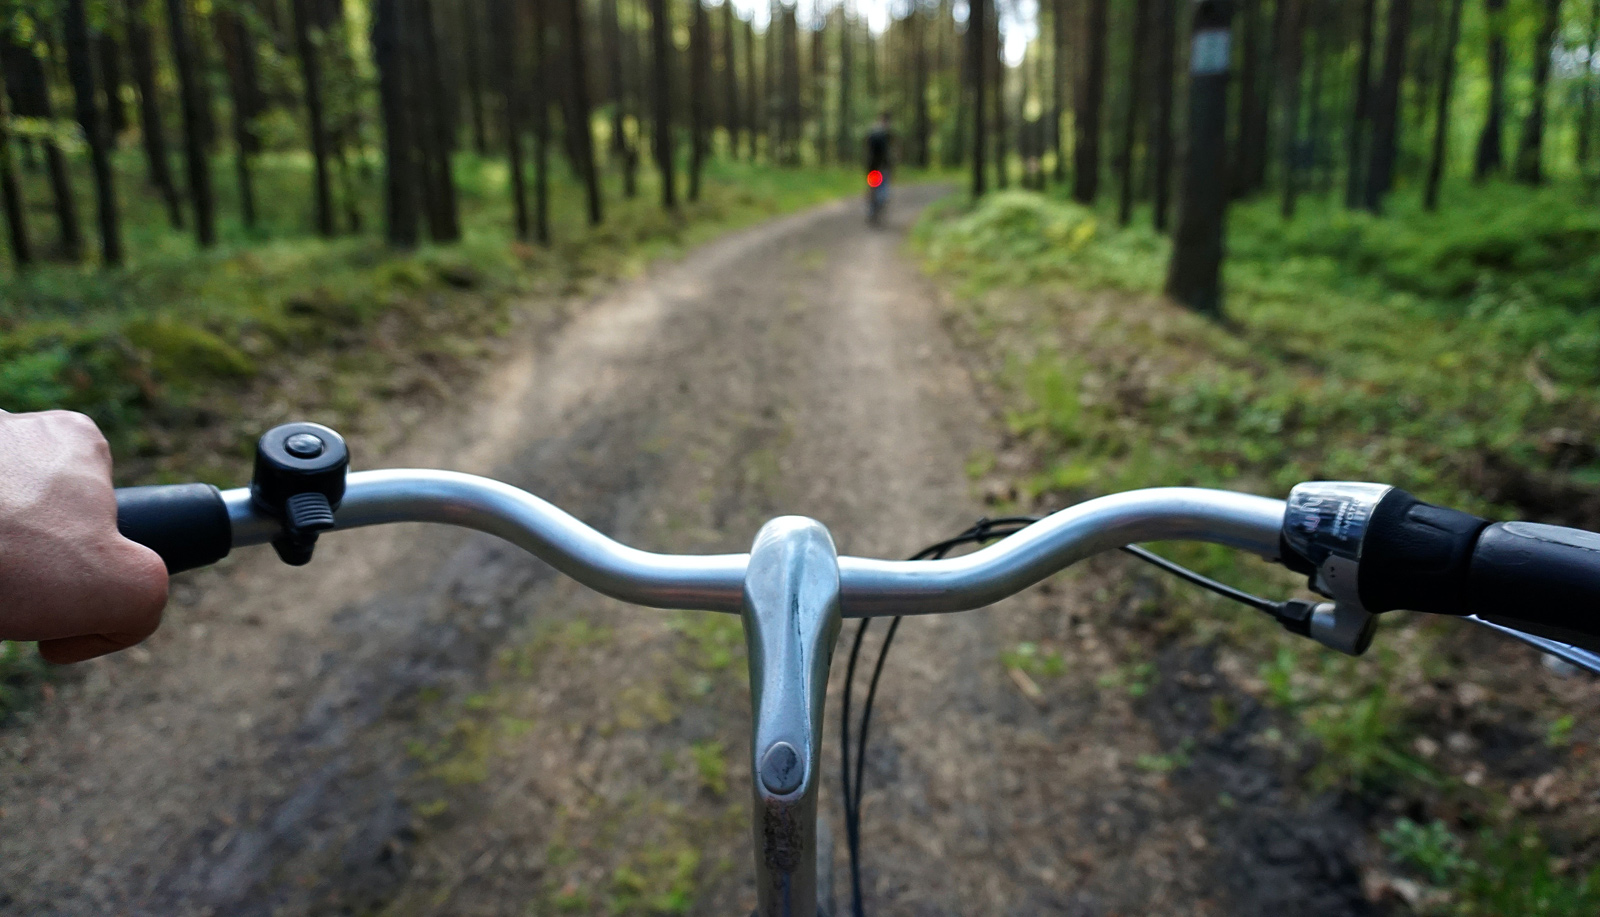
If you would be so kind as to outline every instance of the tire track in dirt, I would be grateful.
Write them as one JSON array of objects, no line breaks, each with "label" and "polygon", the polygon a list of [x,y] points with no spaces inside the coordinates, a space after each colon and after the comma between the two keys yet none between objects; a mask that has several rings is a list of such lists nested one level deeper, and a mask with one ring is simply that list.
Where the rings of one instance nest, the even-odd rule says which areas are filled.
[{"label": "tire track in dirt", "polygon": [[[332,536],[312,567],[291,574],[259,552],[192,580],[162,633],[142,655],[106,661],[24,735],[5,736],[0,775],[0,904],[19,913],[152,914],[748,912],[750,901],[744,648],[733,617],[628,609],[553,577],[545,566],[486,536],[400,526],[362,536]],[[838,203],[729,237],[587,308],[568,327],[490,376],[479,397],[382,460],[490,473],[545,496],[611,535],[645,548],[680,551],[744,550],[763,519],[790,511],[820,518],[846,553],[900,557],[982,514],[964,471],[969,454],[998,446],[994,424],[941,321],[937,294],[898,252],[903,229],[933,191],[907,188],[882,233],[864,228],[856,201]],[[1094,575],[1071,577],[982,613],[906,621],[885,674],[864,805],[868,901],[879,914],[1256,914],[1310,883],[1349,884],[1345,873],[1294,874],[1266,893],[1219,875],[1205,795],[1137,762],[1172,751],[1173,731],[1125,692],[1104,687],[1123,670],[1094,604]],[[1020,695],[998,662],[1005,647],[1046,637],[1062,647],[1065,669],[1036,704]],[[837,785],[827,784],[823,808],[836,814]],[[837,767],[831,725],[825,773]]]}]

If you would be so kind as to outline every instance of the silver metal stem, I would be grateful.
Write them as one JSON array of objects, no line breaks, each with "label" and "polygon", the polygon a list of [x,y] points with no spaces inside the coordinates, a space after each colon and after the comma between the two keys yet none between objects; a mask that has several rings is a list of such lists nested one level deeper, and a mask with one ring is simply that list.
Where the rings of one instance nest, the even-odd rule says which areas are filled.
[{"label": "silver metal stem", "polygon": [[[1276,559],[1284,501],[1215,490],[1175,487],[1145,489],[1097,498],[1060,511],[983,550],[957,558],[916,562],[840,557],[841,603],[844,617],[940,613],[980,608],[1008,597],[1089,556],[1132,543],[1178,540],[1214,542]],[[652,607],[740,612],[747,555],[668,555],[641,551],[616,542],[544,500],[510,485],[457,472],[399,469],[351,473],[337,518],[337,530],[394,522],[437,522],[491,533],[529,551],[586,586],[625,602]],[[247,488],[223,492],[233,522],[235,546],[267,543],[278,531],[278,523],[252,507]]]}]

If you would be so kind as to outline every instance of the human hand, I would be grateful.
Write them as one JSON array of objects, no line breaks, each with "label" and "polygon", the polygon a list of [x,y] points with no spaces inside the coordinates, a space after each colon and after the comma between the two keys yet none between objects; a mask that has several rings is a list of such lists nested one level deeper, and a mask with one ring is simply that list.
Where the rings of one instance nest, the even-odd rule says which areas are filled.
[{"label": "human hand", "polygon": [[71,663],[114,652],[141,642],[156,630],[168,595],[168,579],[164,563],[154,552],[119,535],[108,445],[92,419],[66,410],[14,415],[0,411],[0,639],[38,641],[41,655],[52,663]]}]

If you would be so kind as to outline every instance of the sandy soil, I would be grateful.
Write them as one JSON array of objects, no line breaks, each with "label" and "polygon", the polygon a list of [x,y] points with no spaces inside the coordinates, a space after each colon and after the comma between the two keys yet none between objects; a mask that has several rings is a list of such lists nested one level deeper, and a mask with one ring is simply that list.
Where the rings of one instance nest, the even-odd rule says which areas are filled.
[{"label": "sandy soil", "polygon": [[[258,549],[183,580],[164,630],[146,647],[94,664],[29,727],[0,735],[0,911],[21,914],[341,914],[748,913],[753,900],[748,851],[747,690],[736,618],[630,609],[586,593],[493,538],[438,529],[398,527],[327,538],[312,566],[292,572]],[[609,534],[641,547],[681,551],[744,550],[764,518],[791,511],[821,519],[845,553],[899,557],[964,527],[985,511],[964,468],[970,455],[1004,451],[998,425],[941,320],[939,296],[899,252],[903,231],[933,191],[908,188],[880,232],[865,228],[856,201],[840,202],[730,236],[576,311],[572,322],[489,371],[480,389],[378,459],[352,443],[357,465],[431,465],[494,475],[547,497]],[[1118,630],[1127,610],[1101,607],[1096,584],[1126,569],[1112,558],[987,611],[904,623],[875,715],[864,815],[866,903],[875,914],[1363,914],[1359,823],[1327,804],[1295,799],[1290,772],[1258,738],[1272,715],[1230,690],[1203,653],[1152,650],[1148,670],[1129,671],[1138,637]],[[999,661],[1019,641],[1043,641],[1061,652],[1065,669],[1026,693]],[[823,804],[840,837],[836,785],[826,785]],[[832,725],[824,766],[838,768]],[[1153,689],[1128,690],[1151,670]],[[1218,697],[1234,712],[1217,723]]]}]

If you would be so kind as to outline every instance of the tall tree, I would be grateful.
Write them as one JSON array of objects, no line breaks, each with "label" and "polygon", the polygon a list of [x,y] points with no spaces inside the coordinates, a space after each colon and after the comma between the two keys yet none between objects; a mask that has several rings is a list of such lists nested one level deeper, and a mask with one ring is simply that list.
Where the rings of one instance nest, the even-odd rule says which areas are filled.
[{"label": "tall tree", "polygon": [[986,38],[988,31],[986,24],[988,0],[975,0],[971,3],[967,27],[968,70],[972,103],[972,169],[971,192],[975,199],[986,193],[986,153],[988,124],[986,114]]},{"label": "tall tree", "polygon": [[1125,111],[1121,126],[1122,130],[1120,147],[1117,152],[1117,165],[1120,185],[1118,215],[1119,224],[1125,226],[1131,222],[1134,194],[1134,153],[1142,107],[1143,71],[1148,62],[1147,57],[1150,11],[1150,0],[1136,0],[1130,38]]},{"label": "tall tree", "polygon": [[185,0],[167,0],[168,38],[179,87],[189,198],[194,211],[197,241],[201,247],[208,247],[215,243],[215,205],[212,189],[207,149],[202,76],[196,61],[188,27],[188,9]]},{"label": "tall tree", "polygon": [[1580,112],[1577,124],[1576,163],[1581,172],[1586,172],[1594,139],[1596,99],[1597,90],[1595,68],[1600,62],[1600,0],[1591,0],[1589,28],[1584,70],[1580,86]]},{"label": "tall tree", "polygon": [[1535,39],[1531,103],[1519,142],[1516,164],[1516,178],[1526,184],[1537,185],[1543,182],[1542,158],[1548,88],[1552,53],[1557,32],[1561,22],[1561,0],[1544,0],[1544,17]]},{"label": "tall tree", "polygon": [[1390,0],[1386,29],[1384,61],[1379,83],[1374,94],[1372,116],[1372,147],[1363,206],[1371,212],[1381,212],[1383,199],[1391,189],[1398,150],[1399,109],[1410,27],[1411,0]]},{"label": "tall tree", "polygon": [[141,136],[150,182],[166,204],[169,220],[175,229],[183,228],[181,200],[171,173],[155,72],[156,67],[146,0],[125,0],[125,29],[134,82],[138,92]]},{"label": "tall tree", "polygon": [[1188,119],[1189,135],[1172,250],[1165,288],[1167,295],[1182,304],[1208,315],[1222,314],[1221,272],[1228,193],[1227,130],[1229,63],[1232,6],[1229,0],[1200,0],[1196,3],[1191,41]]},{"label": "tall tree", "polygon": [[527,240],[531,229],[525,189],[525,179],[522,149],[523,131],[520,117],[522,108],[518,75],[518,19],[513,0],[492,0],[493,19],[500,26],[493,30],[494,63],[503,115],[504,139],[506,145],[513,210],[514,231],[518,239]]},{"label": "tall tree", "polygon": [[[460,21],[459,26],[463,41],[464,58],[461,62],[465,83],[474,151],[480,156],[487,155],[488,144],[486,119],[483,59],[480,46],[482,37],[485,33],[477,0],[460,0]],[[498,57],[504,41],[512,36],[502,34],[513,30],[515,21],[512,10],[497,4],[493,8],[497,11],[491,21],[499,25],[491,31],[490,39],[498,48],[491,56],[497,70],[503,66]],[[508,108],[502,116],[511,117]]]},{"label": "tall tree", "polygon": [[[316,40],[313,35],[314,28],[312,0],[292,0],[293,22],[296,51],[299,61],[302,80],[303,103],[306,111],[308,139],[313,162],[314,180],[314,218],[317,232],[324,237],[333,237],[335,230],[328,161],[328,141],[325,121],[321,67]],[[428,36],[432,34],[431,16],[422,22],[411,22],[411,27],[425,30]],[[168,0],[170,5],[181,0]]]},{"label": "tall tree", "polygon": [[122,245],[119,223],[119,216],[109,155],[109,143],[97,102],[90,35],[84,0],[66,0],[63,15],[64,36],[68,70],[74,93],[77,118],[82,128],[90,154],[96,194],[101,240],[102,263],[108,266],[119,266],[122,261]]},{"label": "tall tree", "polygon": [[4,86],[4,75],[0,72],[0,210],[3,210],[14,265],[19,271],[32,262],[32,254],[26,225],[25,208],[13,160],[9,131],[10,113],[5,101]]},{"label": "tall tree", "polygon": [[371,43],[378,76],[385,172],[385,235],[390,245],[409,248],[417,243],[419,221],[416,168],[412,153],[416,142],[406,94],[405,18],[410,11],[406,0],[374,0],[371,30]]},{"label": "tall tree", "polygon": [[841,0],[839,11],[840,24],[839,79],[839,101],[837,121],[838,158],[841,163],[850,163],[857,157],[854,136],[854,46],[856,38],[856,25],[851,13],[849,0]]},{"label": "tall tree", "polygon": [[[1239,93],[1239,122],[1234,158],[1232,193],[1236,196],[1248,195],[1260,189],[1265,179],[1272,92],[1270,78],[1264,78],[1262,73],[1272,42],[1262,40],[1265,0],[1245,0],[1242,10]],[[1283,0],[1278,0],[1277,6],[1281,7]]]},{"label": "tall tree", "polygon": [[601,191],[593,146],[590,99],[588,89],[588,73],[585,31],[582,18],[582,0],[566,0],[568,50],[571,67],[569,75],[573,116],[568,126],[576,141],[575,152],[580,158],[580,173],[585,184],[588,221],[591,226],[599,225],[603,218]]},{"label": "tall tree", "polygon": [[1009,186],[1009,148],[1010,136],[1006,103],[1007,97],[1006,80],[1008,69],[1004,56],[1000,29],[999,0],[989,0],[989,45],[988,52],[993,62],[993,105],[996,183],[998,188],[1005,189]]},{"label": "tall tree", "polygon": [[[50,121],[55,117],[43,65],[32,46],[19,43],[16,34],[0,23],[0,61],[4,64],[6,89],[15,115]],[[42,141],[58,230],[58,251],[61,258],[75,262],[82,258],[83,242],[72,185],[65,157],[58,144],[48,136]]]},{"label": "tall tree", "polygon": [[711,41],[709,19],[703,0],[691,0],[693,8],[690,37],[690,63],[689,98],[691,129],[691,140],[688,200],[693,203],[699,200],[704,159],[707,152],[710,123],[709,110]]},{"label": "tall tree", "polygon": [[[407,19],[408,31],[414,36],[411,56],[416,62],[416,67],[408,72],[412,103],[419,118],[418,141],[423,157],[423,187],[426,219],[430,236],[435,242],[452,242],[460,240],[459,204],[453,178],[454,121],[448,103],[438,38],[437,22],[431,0],[412,0],[415,12]],[[294,0],[304,4],[310,0]]]},{"label": "tall tree", "polygon": [[1487,17],[1486,32],[1488,37],[1487,64],[1489,83],[1484,125],[1480,132],[1475,156],[1474,179],[1478,181],[1503,170],[1503,131],[1506,54],[1505,44],[1506,16],[1506,0],[1484,0]]},{"label": "tall tree", "polygon": [[[1051,14],[1052,34],[1052,121],[1050,135],[1052,139],[1055,158],[1055,179],[1059,184],[1066,180],[1066,150],[1063,142],[1064,134],[1062,127],[1066,111],[1064,103],[1069,90],[1068,53],[1068,18],[1069,0],[1052,0]],[[1177,0],[1158,0],[1172,5]]]},{"label": "tall tree", "polygon": [[911,31],[912,78],[913,154],[915,164],[920,168],[927,168],[929,164],[930,133],[931,123],[928,99],[927,18],[925,10],[913,8],[907,23]]},{"label": "tall tree", "polygon": [[245,227],[253,229],[257,221],[250,159],[258,144],[251,121],[260,109],[255,40],[246,19],[227,6],[218,6],[214,15],[214,24],[220,44],[223,49],[231,97],[236,180],[238,186],[242,221]]},{"label": "tall tree", "polygon": [[549,219],[549,199],[550,95],[548,90],[552,75],[549,31],[543,3],[537,2],[528,5],[530,17],[530,42],[534,51],[532,63],[535,77],[530,95],[530,106],[533,113],[534,153],[534,205],[533,224],[535,239],[540,245],[549,246],[552,240]]},{"label": "tall tree", "polygon": [[727,133],[729,157],[737,159],[740,141],[741,111],[739,101],[738,72],[736,56],[736,21],[731,0],[722,0],[721,45],[723,98],[723,125]]},{"label": "tall tree", "polygon": [[669,211],[677,208],[675,181],[674,152],[674,131],[672,119],[671,62],[672,42],[667,0],[648,0],[651,17],[653,83],[654,87],[654,149],[656,164],[660,174],[662,206]]},{"label": "tall tree", "polygon": [[1170,204],[1170,187],[1174,165],[1173,112],[1176,78],[1177,0],[1154,0],[1155,55],[1154,78],[1155,83],[1151,130],[1152,166],[1153,225],[1157,232],[1166,232],[1168,228]]},{"label": "tall tree", "polygon": [[1437,209],[1446,153],[1446,143],[1449,131],[1449,112],[1455,73],[1456,46],[1459,40],[1464,0],[1450,0],[1450,5],[1437,91],[1434,134],[1424,193],[1424,206],[1426,210],[1432,211]]},{"label": "tall tree", "polygon": [[814,146],[818,163],[826,163],[830,155],[830,134],[827,129],[826,55],[826,18],[822,11],[822,0],[813,0],[811,49],[810,108],[815,123]]},{"label": "tall tree", "polygon": [[760,115],[761,107],[765,100],[764,87],[758,86],[755,48],[755,32],[753,21],[743,21],[746,73],[746,115],[745,119],[747,147],[747,156],[752,161],[756,160],[758,135],[762,131],[765,121]]},{"label": "tall tree", "polygon": [[107,31],[100,31],[92,37],[99,75],[99,87],[102,93],[108,141],[112,148],[116,147],[118,138],[128,127],[127,115],[121,92],[124,83],[121,65],[121,57],[116,38]]},{"label": "tall tree", "polygon": [[1299,183],[1300,136],[1305,10],[1306,0],[1278,0],[1284,7],[1283,27],[1278,50],[1278,75],[1281,82],[1282,118],[1282,161],[1283,175],[1280,213],[1284,219],[1291,219],[1295,213]]},{"label": "tall tree", "polygon": [[1346,206],[1353,209],[1361,205],[1365,189],[1366,136],[1369,125],[1371,94],[1371,67],[1375,38],[1377,0],[1362,0],[1358,55],[1354,73],[1351,115],[1346,137],[1347,146],[1346,155],[1347,163]]},{"label": "tall tree", "polygon": [[1101,110],[1105,89],[1108,0],[1087,0],[1087,18],[1084,36],[1084,62],[1081,74],[1074,121],[1074,156],[1073,199],[1082,204],[1092,204],[1098,195],[1101,121]]}]

